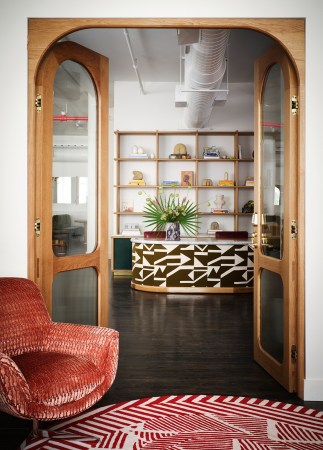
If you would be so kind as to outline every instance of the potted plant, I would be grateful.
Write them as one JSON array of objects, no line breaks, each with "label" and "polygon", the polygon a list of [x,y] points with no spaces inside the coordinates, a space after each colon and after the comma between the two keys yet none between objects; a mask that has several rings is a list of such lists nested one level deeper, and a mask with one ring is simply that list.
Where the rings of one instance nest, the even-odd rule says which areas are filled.
[{"label": "potted plant", "polygon": [[148,196],[146,202],[146,204],[143,211],[144,221],[148,226],[152,226],[154,230],[159,231],[166,230],[166,239],[171,240],[180,240],[180,226],[189,235],[195,235],[199,227],[198,214],[199,216],[198,206],[186,196],[181,200],[178,193],[174,192],[171,193],[167,196],[161,188],[158,195],[152,198]]}]

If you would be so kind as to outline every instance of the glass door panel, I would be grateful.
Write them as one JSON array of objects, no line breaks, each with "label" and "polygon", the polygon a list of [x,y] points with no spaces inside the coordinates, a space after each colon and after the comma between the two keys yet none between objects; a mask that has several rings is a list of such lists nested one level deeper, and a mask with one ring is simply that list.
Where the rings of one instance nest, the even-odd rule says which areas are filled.
[{"label": "glass door panel", "polygon": [[262,104],[261,151],[261,166],[262,182],[260,187],[261,191],[261,238],[260,242],[262,254],[275,258],[282,259],[283,255],[283,248],[284,198],[284,82],[282,70],[280,65],[276,63],[269,70],[264,85]]},{"label": "glass door panel", "polygon": [[52,303],[53,301],[52,312],[53,320],[57,322],[76,323],[92,325],[97,325],[97,316],[98,312],[97,308],[98,298],[98,279],[96,269],[88,267],[84,269],[74,270],[58,273],[53,281]]},{"label": "glass door panel", "polygon": [[280,275],[265,269],[261,273],[260,296],[261,300],[260,311],[260,339],[263,349],[277,361],[282,364],[284,351],[283,334],[284,313],[283,302],[284,296],[282,279],[281,279]]},{"label": "glass door panel", "polygon": [[97,245],[97,147],[97,107],[96,92],[90,75],[83,66],[70,60],[66,60],[59,66],[54,79],[53,120],[53,147],[52,170],[52,245],[55,256],[65,256],[92,253]]}]

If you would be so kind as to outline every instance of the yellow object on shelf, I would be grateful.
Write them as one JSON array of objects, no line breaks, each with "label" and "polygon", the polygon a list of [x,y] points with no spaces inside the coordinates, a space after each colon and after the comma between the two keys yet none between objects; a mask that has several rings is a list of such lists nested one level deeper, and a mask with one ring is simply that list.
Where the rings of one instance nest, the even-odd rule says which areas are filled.
[{"label": "yellow object on shelf", "polygon": [[228,172],[225,172],[224,174],[224,178],[223,180],[219,180],[218,182],[218,186],[234,186],[234,181],[232,180],[228,180]]},{"label": "yellow object on shelf", "polygon": [[133,180],[129,182],[129,185],[145,185],[145,181],[143,180]]}]

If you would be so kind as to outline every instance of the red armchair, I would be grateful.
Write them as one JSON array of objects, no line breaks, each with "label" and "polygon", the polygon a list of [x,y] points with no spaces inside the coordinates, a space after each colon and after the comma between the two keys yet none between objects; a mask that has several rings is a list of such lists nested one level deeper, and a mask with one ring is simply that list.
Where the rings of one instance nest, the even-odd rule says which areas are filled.
[{"label": "red armchair", "polygon": [[0,410],[19,417],[33,420],[33,436],[38,435],[38,420],[45,421],[66,418],[77,414],[92,406],[105,394],[114,381],[117,369],[119,336],[117,331],[100,327],[52,322],[39,289],[31,280],[20,278],[0,278]]}]

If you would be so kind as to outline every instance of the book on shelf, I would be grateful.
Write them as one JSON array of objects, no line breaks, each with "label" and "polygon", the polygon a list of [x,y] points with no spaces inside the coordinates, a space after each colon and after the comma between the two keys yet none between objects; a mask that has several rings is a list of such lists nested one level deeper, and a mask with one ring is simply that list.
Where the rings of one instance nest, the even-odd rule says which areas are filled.
[{"label": "book on shelf", "polygon": [[180,186],[180,182],[178,181],[172,181],[164,180],[162,183],[163,186],[172,186],[172,185],[176,186]]},{"label": "book on shelf", "polygon": [[212,213],[219,214],[227,214],[229,213],[229,209],[223,208],[215,208],[211,210]]},{"label": "book on shelf", "polygon": [[144,180],[133,180],[131,181],[127,184],[132,185],[136,185],[140,186],[141,184],[141,186],[146,184]]},{"label": "book on shelf", "polygon": [[203,158],[206,159],[221,159],[220,156],[209,154],[203,154]]},{"label": "book on shelf", "polygon": [[133,158],[142,159],[148,158],[148,155],[146,154],[131,154],[130,153],[129,158]]},{"label": "book on shelf", "polygon": [[222,231],[223,230],[208,229],[207,232],[207,234],[215,236],[218,231]]},{"label": "book on shelf", "polygon": [[245,186],[254,186],[254,177],[247,177],[245,181]]}]

